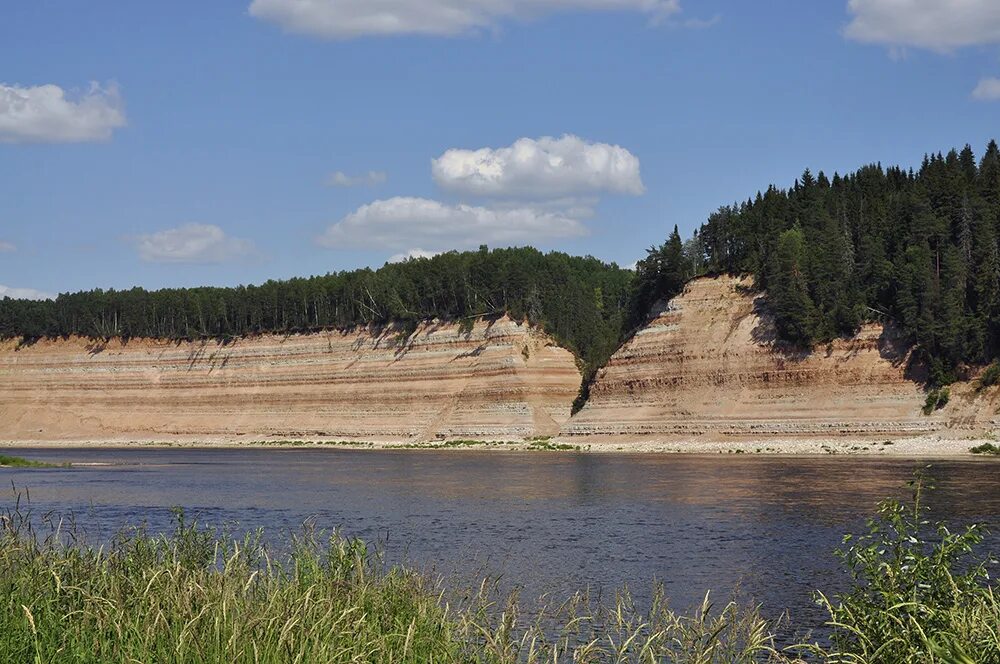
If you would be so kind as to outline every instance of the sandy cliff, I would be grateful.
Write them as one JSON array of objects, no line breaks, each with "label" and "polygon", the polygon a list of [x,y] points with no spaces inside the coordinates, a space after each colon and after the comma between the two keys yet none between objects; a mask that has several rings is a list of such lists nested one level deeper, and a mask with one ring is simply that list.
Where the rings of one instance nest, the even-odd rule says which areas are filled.
[{"label": "sandy cliff", "polygon": [[369,440],[432,440],[439,437],[508,438],[555,434],[567,419],[581,380],[573,356],[538,331],[505,318],[492,323],[480,322],[466,335],[455,324],[426,324],[401,345],[393,331],[360,330],[244,339],[224,345],[213,342],[183,343],[143,340],[102,344],[82,339],[43,341],[19,348],[16,342],[0,342],[0,441],[61,440],[126,440],[306,438]]},{"label": "sandy cliff", "polygon": [[779,438],[885,438],[922,435],[960,435],[992,426],[998,404],[991,395],[976,395],[969,384],[952,387],[952,403],[928,418],[920,412],[925,398],[921,385],[906,376],[907,352],[889,330],[867,324],[853,339],[839,340],[808,353],[785,350],[775,342],[774,328],[761,306],[761,296],[749,292],[750,280],[728,277],[696,279],[656,317],[617,352],[595,380],[587,406],[562,428],[562,436],[582,440],[716,441]]},{"label": "sandy cliff", "polygon": [[394,330],[361,329],[286,336],[268,335],[225,343],[136,340],[103,344],[83,339],[45,340],[26,346],[0,341],[0,442],[127,441],[227,442],[292,439],[412,442],[459,438],[505,440],[551,435],[595,450],[718,451],[733,445],[749,450],[827,452],[826,443],[851,452],[854,440],[898,440],[891,448],[873,444],[872,450],[920,454],[938,452],[949,439],[956,451],[968,451],[961,440],[978,437],[1000,425],[1000,386],[979,394],[970,383],[952,386],[951,403],[931,416],[923,415],[924,389],[907,371],[908,352],[890,330],[868,324],[856,336],[804,353],[775,342],[774,328],[749,280],[721,277],[696,280],[619,350],[599,373],[586,406],[572,418],[568,416],[581,379],[572,355],[536,329],[510,321],[479,322],[466,334],[456,324],[427,323],[402,342]]}]

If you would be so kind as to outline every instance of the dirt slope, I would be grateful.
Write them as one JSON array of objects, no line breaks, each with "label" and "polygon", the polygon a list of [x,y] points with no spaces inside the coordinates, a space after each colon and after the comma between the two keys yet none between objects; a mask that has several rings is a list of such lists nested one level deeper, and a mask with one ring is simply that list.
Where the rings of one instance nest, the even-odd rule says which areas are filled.
[{"label": "dirt slope", "polygon": [[0,441],[61,440],[280,439],[425,440],[443,437],[516,438],[557,433],[579,388],[580,377],[573,356],[538,331],[505,318],[492,323],[480,322],[466,335],[455,324],[427,324],[400,346],[394,331],[380,332],[372,329],[287,336],[264,336],[221,345],[215,342],[179,343],[139,340],[98,344],[82,339],[43,341],[18,349],[16,342],[0,342]]},{"label": "dirt slope", "polygon": [[696,279],[655,318],[624,345],[599,373],[587,405],[562,428],[562,436],[597,442],[610,439],[659,441],[742,440],[760,438],[887,438],[906,435],[953,434],[992,427],[996,409],[995,395],[976,395],[970,385],[952,387],[952,403],[929,418],[920,412],[925,398],[921,385],[906,375],[907,352],[891,332],[877,325],[867,325],[851,340],[839,340],[808,353],[787,350],[776,344],[773,324],[763,310],[761,296],[749,293],[750,280],[730,277]]}]

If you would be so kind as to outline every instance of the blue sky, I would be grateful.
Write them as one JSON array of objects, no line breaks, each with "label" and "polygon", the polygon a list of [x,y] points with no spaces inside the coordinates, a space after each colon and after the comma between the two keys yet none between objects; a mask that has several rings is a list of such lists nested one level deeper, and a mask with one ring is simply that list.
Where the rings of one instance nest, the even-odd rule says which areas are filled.
[{"label": "blue sky", "polygon": [[0,294],[34,295],[100,287],[230,285],[371,266],[409,252],[527,244],[630,264],[677,224],[686,236],[717,206],[747,197],[771,183],[788,185],[805,168],[843,172],[873,161],[918,166],[923,153],[971,143],[978,153],[1000,130],[1000,6],[993,0],[855,0],[740,2],[733,0],[251,0],[74,3],[34,0],[5,3],[0,16]]}]

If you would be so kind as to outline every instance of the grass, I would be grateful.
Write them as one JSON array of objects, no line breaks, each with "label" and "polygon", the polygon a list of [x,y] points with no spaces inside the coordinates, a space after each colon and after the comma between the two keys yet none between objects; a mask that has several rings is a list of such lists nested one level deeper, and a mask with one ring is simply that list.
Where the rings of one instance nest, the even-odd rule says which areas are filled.
[{"label": "grass", "polygon": [[595,604],[584,593],[537,611],[525,612],[516,597],[503,597],[488,585],[460,594],[403,567],[389,567],[362,541],[305,529],[282,556],[268,550],[259,531],[235,540],[190,522],[178,510],[173,532],[162,536],[128,529],[101,548],[89,547],[54,527],[43,537],[17,508],[0,516],[0,660],[14,662],[247,662],[532,664],[612,662],[718,664],[813,661],[859,664],[992,664],[1000,662],[1000,605],[988,570],[996,561],[978,556],[983,534],[975,526],[953,533],[944,524],[928,524],[922,499],[928,479],[916,478],[912,504],[884,501],[863,536],[846,538],[840,555],[854,582],[842,595],[815,594],[830,615],[825,640],[778,649],[774,633],[794,626],[764,620],[756,607],[735,603],[715,604],[707,594],[701,607],[685,615],[671,610],[661,589],[655,591],[649,608],[641,611],[625,589],[608,604]]},{"label": "grass", "polygon": [[970,452],[974,454],[1000,456],[1000,447],[991,443],[985,443],[978,446],[971,448]]},{"label": "grass", "polygon": [[15,468],[53,468],[68,467],[69,463],[59,464],[54,464],[30,460],[19,457],[0,454],[0,467]]},{"label": "grass", "polygon": [[513,446],[519,444],[514,441],[488,441],[464,439],[453,439],[451,440],[444,440],[408,443],[387,447],[387,449],[444,449],[467,448],[492,448]]},{"label": "grass", "polygon": [[340,447],[363,448],[373,448],[375,443],[366,441],[320,441],[298,440],[261,440],[251,442],[250,445],[255,446],[290,447],[316,447],[325,446]]},{"label": "grass", "polygon": [[554,443],[547,439],[537,439],[530,443],[528,449],[534,451],[579,451],[579,446],[570,444],[560,443]]},{"label": "grass", "polygon": [[[496,448],[503,447],[514,448],[518,446],[527,445],[526,449],[533,451],[579,451],[580,447],[576,445],[552,442],[550,436],[527,438],[523,441],[489,441],[470,439],[454,439],[393,444],[385,446],[385,449],[444,449],[467,448]],[[371,442],[357,441],[324,441],[316,442],[300,440],[285,440],[281,441],[254,441],[252,445],[290,447],[337,447],[374,448],[375,444]]]}]

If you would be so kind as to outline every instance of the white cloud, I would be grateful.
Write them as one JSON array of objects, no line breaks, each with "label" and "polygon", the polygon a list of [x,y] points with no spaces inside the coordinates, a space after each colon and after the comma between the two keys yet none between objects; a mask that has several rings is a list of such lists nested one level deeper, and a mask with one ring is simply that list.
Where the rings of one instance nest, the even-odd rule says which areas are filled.
[{"label": "white cloud", "polygon": [[528,198],[554,198],[574,195],[607,192],[637,195],[643,193],[639,159],[623,147],[601,143],[591,143],[571,134],[560,138],[544,137],[538,139],[522,138],[509,147],[472,150],[451,149],[432,161],[432,173],[436,182],[445,189],[477,196]]},{"label": "white cloud", "polygon": [[45,292],[30,288],[17,288],[0,285],[0,299],[7,297],[15,299],[23,299],[38,300],[55,299],[55,295]]},{"label": "white cloud", "polygon": [[853,18],[844,31],[849,38],[863,42],[889,45],[898,55],[900,47],[915,47],[944,52],[967,46],[1000,43],[1000,3],[996,0],[848,0],[848,10]]},{"label": "white cloud", "polygon": [[722,20],[721,14],[717,14],[708,19],[698,18],[690,18],[679,22],[680,27],[694,30],[707,29],[719,24]]},{"label": "white cloud", "polygon": [[395,263],[404,262],[411,259],[424,258],[431,258],[440,254],[440,251],[427,251],[419,248],[415,248],[405,252],[394,254],[386,262]]},{"label": "white cloud", "polygon": [[993,77],[991,78],[982,78],[972,93],[972,98],[985,101],[1000,100],[1000,78]]},{"label": "white cloud", "polygon": [[386,200],[379,200],[359,208],[328,228],[318,241],[321,245],[333,248],[369,247],[404,251],[413,246],[425,247],[427,251],[469,248],[484,244],[505,246],[520,243],[536,243],[542,240],[582,236],[588,232],[579,221],[558,213],[528,207],[505,209],[460,205],[449,205],[422,198],[396,197]]},{"label": "white cloud", "polygon": [[17,143],[43,142],[58,143],[100,141],[110,138],[113,130],[125,126],[126,120],[118,88],[113,83],[104,88],[93,82],[88,91],[80,95],[70,96],[57,85],[43,85],[32,87],[19,87],[0,84],[0,142]]},{"label": "white cloud", "polygon": [[216,225],[186,224],[179,227],[136,237],[134,242],[143,261],[162,263],[219,263],[250,255],[254,252],[252,243],[246,240],[227,236],[223,230]]},{"label": "white cloud", "polygon": [[0,241],[0,253],[8,253],[16,251],[16,246],[10,242]]},{"label": "white cloud", "polygon": [[337,187],[374,186],[386,182],[387,177],[386,173],[379,171],[371,171],[359,176],[351,176],[341,171],[337,171],[329,175],[326,182],[328,186]]},{"label": "white cloud", "polygon": [[384,36],[406,34],[455,36],[497,28],[504,20],[527,20],[560,11],[623,11],[644,13],[658,22],[680,11],[680,0],[252,0],[248,10],[252,16],[275,23],[289,31],[334,39],[348,39],[368,35]]}]

